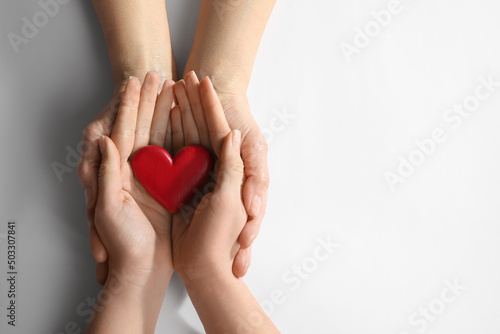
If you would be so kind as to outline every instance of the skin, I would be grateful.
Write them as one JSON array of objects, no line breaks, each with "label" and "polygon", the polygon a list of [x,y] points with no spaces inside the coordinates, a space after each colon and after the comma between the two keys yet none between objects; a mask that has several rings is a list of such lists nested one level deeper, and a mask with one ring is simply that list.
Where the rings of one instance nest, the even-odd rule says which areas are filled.
[{"label": "skin", "polygon": [[[130,78],[124,93],[110,138],[101,136],[99,148],[103,159],[99,168],[97,201],[94,220],[96,229],[107,251],[108,257],[107,261],[109,270],[103,291],[108,291],[107,298],[100,298],[95,316],[87,328],[86,333],[153,333],[156,322],[170,278],[174,271],[171,253],[171,215],[149,195],[135,179],[128,159],[136,148],[144,144],[145,133],[137,132],[149,120],[149,134],[158,124],[152,125],[151,120],[155,113],[157,122],[165,112],[169,112],[173,97],[172,83],[166,82],[156,104],[159,79],[158,73],[151,73],[146,76],[142,89],[138,78]],[[149,136],[147,144],[159,144],[156,138]],[[167,139],[161,145],[167,147],[172,144]],[[125,319],[134,319],[127,322],[127,326],[123,326]]]},{"label": "skin", "polygon": [[[108,271],[108,253],[95,226],[94,218],[98,189],[98,172],[101,160],[101,154],[99,148],[99,139],[103,136],[110,136],[126,84],[130,76],[136,76],[142,83],[148,71],[155,70],[159,75],[161,82],[171,79],[176,79],[177,73],[171,45],[165,2],[158,0],[132,1],[106,0],[94,0],[93,3],[104,33],[109,55],[115,87],[110,101],[97,117],[87,127],[83,136],[82,159],[78,170],[80,179],[85,192],[87,217],[90,233],[90,245],[92,253],[97,264],[96,273],[97,281],[104,285]],[[159,136],[156,131],[152,131],[152,137]]]},{"label": "skin", "polygon": [[[244,276],[250,264],[251,254],[250,247],[258,233],[266,209],[269,174],[267,166],[267,144],[251,113],[246,93],[255,58],[264,29],[276,0],[255,0],[250,2],[229,0],[203,0],[196,35],[184,74],[194,69],[203,76],[209,76],[216,82],[215,86],[230,126],[242,132],[242,155],[245,165],[244,203],[249,219],[239,238],[240,249],[232,271],[238,277]],[[87,217],[89,225],[91,251],[97,263],[96,278],[102,285],[106,280],[108,269],[108,254],[97,231],[93,220],[98,190],[97,175],[101,157],[98,144],[99,138],[110,135],[126,82],[131,75],[142,81],[148,71],[155,70],[160,76],[160,82],[178,77],[172,49],[165,2],[160,0],[131,1],[109,0],[92,0],[105,36],[115,85],[114,92],[107,106],[87,127],[83,137],[82,161],[79,167],[79,175],[86,195]],[[193,112],[195,121],[199,121],[199,113],[195,105]],[[201,139],[206,144],[206,134],[200,133]],[[163,136],[154,131],[154,136]],[[236,46],[239,52],[233,52]]]},{"label": "skin", "polygon": [[[234,276],[232,270],[235,261],[239,261],[236,255],[240,247],[238,238],[247,221],[247,214],[242,201],[242,183],[244,179],[244,167],[241,155],[241,133],[238,129],[231,131],[224,114],[223,108],[209,79],[205,78],[200,82],[201,109],[204,109],[209,136],[215,154],[219,159],[220,166],[217,171],[217,178],[214,191],[205,195],[197,207],[189,223],[179,214],[174,215],[172,230],[173,261],[175,269],[181,278],[194,305],[207,333],[237,333],[243,331],[247,333],[279,333],[276,328],[242,280]],[[180,111],[182,123],[177,140],[174,135],[174,150],[192,141],[196,144],[201,143],[201,133],[207,131],[195,123],[191,106],[197,104],[199,100],[196,93],[190,94],[187,100],[182,102],[185,85],[181,82],[176,84],[176,95],[181,106]],[[191,71],[185,80],[195,80],[195,74]]]},{"label": "skin", "polygon": [[267,162],[267,143],[253,117],[246,94],[259,45],[268,20],[275,4],[275,0],[255,0],[251,1],[237,0],[202,0],[195,38],[184,73],[194,71],[202,77],[210,77],[217,92],[230,127],[241,131],[242,135],[241,152],[245,167],[245,179],[243,191],[244,204],[249,217],[248,221],[239,238],[239,243],[242,249],[238,254],[239,262],[248,265],[234,268],[235,275],[239,277],[244,276],[250,262],[250,247],[259,232],[260,226],[265,213],[267,200],[267,192],[270,180]]},{"label": "skin", "polygon": [[[178,82],[174,88],[179,104],[168,116],[172,99],[172,86],[166,82],[155,104],[150,101],[160,77],[154,73],[149,73],[141,90],[138,78],[130,79],[125,90],[111,138],[101,137],[99,141],[102,160],[99,169],[98,185],[99,190],[94,219],[96,228],[108,252],[109,273],[100,299],[93,318],[86,329],[86,333],[153,333],[167,286],[174,269],[178,272],[208,333],[237,332],[243,328],[250,333],[277,333],[277,330],[241,279],[234,277],[232,270],[239,249],[238,238],[247,221],[247,215],[242,200],[243,163],[240,156],[241,131],[231,131],[216,93],[209,79],[205,79],[189,92],[189,87],[197,81],[195,73],[186,76],[191,83]],[[146,125],[149,119],[149,133],[163,128],[164,137],[149,137],[149,143],[158,144],[171,151],[179,151],[186,143],[201,144],[202,133],[207,133],[210,147],[219,160],[214,191],[203,197],[189,221],[181,214],[174,215],[173,220],[165,220],[164,211],[135,180],[128,159],[144,138],[135,134],[139,124]],[[204,121],[196,124],[193,106],[199,103]]]}]

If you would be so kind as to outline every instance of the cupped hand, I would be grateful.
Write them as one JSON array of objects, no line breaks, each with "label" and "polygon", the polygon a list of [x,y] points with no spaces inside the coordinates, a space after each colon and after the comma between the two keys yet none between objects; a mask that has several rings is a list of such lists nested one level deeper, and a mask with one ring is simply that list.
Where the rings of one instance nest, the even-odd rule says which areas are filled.
[{"label": "cupped hand", "polygon": [[[101,160],[101,155],[99,151],[99,138],[105,135],[110,135],[120,154],[120,163],[122,167],[122,177],[125,188],[151,224],[157,238],[154,244],[161,248],[162,258],[159,262],[166,271],[172,270],[170,238],[171,215],[152,198],[134,178],[128,159],[136,150],[143,146],[151,144],[161,146],[171,151],[171,132],[169,132],[169,114],[173,99],[173,81],[166,80],[158,97],[159,75],[151,71],[146,76],[141,90],[139,81],[135,78],[130,79],[123,94],[116,96],[100,115],[88,126],[84,136],[84,147],[79,172],[80,178],[85,189],[87,202],[87,216],[90,226],[90,239],[92,252],[98,264],[96,275],[99,282],[103,285],[107,276],[109,259],[107,249],[101,240],[102,236],[97,228],[94,219],[96,201],[98,197],[98,172]],[[115,120],[113,109],[119,109]]]},{"label": "cupped hand", "polygon": [[246,212],[242,202],[241,188],[243,180],[243,164],[240,155],[241,132],[237,130],[232,132],[225,118],[222,107],[210,80],[206,78],[199,83],[194,73],[190,73],[185,76],[186,83],[178,82],[175,86],[175,92],[180,106],[171,110],[174,151],[180,150],[184,145],[201,144],[212,149],[218,159],[214,179],[208,182],[215,182],[212,192],[205,194],[200,202],[195,204],[194,214],[187,216],[185,209],[174,215],[172,233],[174,267],[184,281],[198,280],[215,275],[232,275],[236,261],[236,254],[240,248],[237,239],[247,220]]},{"label": "cupped hand", "polygon": [[250,264],[251,260],[251,246],[259,232],[261,224],[265,214],[267,202],[267,193],[270,181],[267,159],[268,148],[267,143],[251,112],[248,100],[244,93],[234,93],[220,89],[218,95],[228,123],[231,129],[236,129],[240,130],[242,135],[241,148],[241,154],[244,164],[245,179],[243,189],[243,200],[246,211],[248,215],[248,220],[238,239],[241,248],[237,255],[237,264],[234,269],[235,276],[241,277],[245,275]]}]

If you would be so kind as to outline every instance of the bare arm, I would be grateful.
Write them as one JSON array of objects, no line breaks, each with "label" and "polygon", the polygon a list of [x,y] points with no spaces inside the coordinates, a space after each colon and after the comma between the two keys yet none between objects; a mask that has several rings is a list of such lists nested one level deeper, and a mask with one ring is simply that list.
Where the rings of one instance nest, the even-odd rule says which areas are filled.
[{"label": "bare arm", "polygon": [[159,0],[143,0],[139,1],[121,0],[93,0],[93,4],[103,30],[107,45],[115,84],[120,84],[131,76],[135,76],[142,79],[148,71],[153,70],[159,73],[163,79],[172,79],[172,71],[175,75],[175,62],[173,57],[165,1]]},{"label": "bare arm", "polygon": [[[244,177],[243,162],[240,155],[241,141],[241,131],[231,130],[224,115],[224,111],[209,79],[203,79],[199,86],[188,98],[182,83],[177,85],[176,90],[180,104],[179,114],[182,119],[182,128],[186,140],[195,137],[202,129],[210,134],[211,145],[219,160],[220,166],[214,191],[204,196],[193,215],[189,225],[180,215],[174,216],[172,231],[174,267],[183,281],[207,333],[278,333],[277,329],[250,292],[243,280],[236,278],[231,272],[238,247],[237,239],[247,220],[247,216],[241,200],[241,183]],[[192,110],[189,106],[200,102],[203,106],[201,112],[205,114],[206,124],[201,125],[183,121],[192,118]],[[195,76],[192,72],[187,77],[188,86]],[[176,144],[182,148],[183,142]]]},{"label": "bare arm", "polygon": [[280,333],[274,325],[245,284],[243,280],[236,278],[230,272],[224,277],[219,277],[201,281],[191,284],[184,281],[188,293],[204,326],[207,333],[257,333],[261,334],[274,333]]},{"label": "bare arm", "polygon": [[193,70],[202,76],[211,76],[216,90],[233,93],[245,93],[251,76],[256,55],[268,20],[275,4],[275,0],[202,0],[198,24],[194,42],[184,73]]},{"label": "bare arm", "polygon": [[106,279],[107,267],[107,253],[98,234],[93,221],[98,188],[97,183],[98,170],[100,159],[98,141],[101,136],[110,134],[125,85],[131,75],[143,81],[147,73],[152,69],[160,74],[160,82],[169,79],[175,79],[177,75],[171,44],[166,8],[164,0],[93,0],[93,4],[103,30],[109,54],[115,87],[113,95],[109,103],[102,111],[87,127],[83,137],[82,161],[79,167],[79,176],[86,194],[87,210],[87,217],[90,229],[90,244],[93,256],[98,264],[96,274],[98,281],[103,285]]},{"label": "bare arm", "polygon": [[246,179],[243,191],[243,202],[249,217],[246,225],[239,237],[238,241],[241,247],[234,262],[233,273],[238,277],[244,276],[249,268],[251,254],[250,247],[258,234],[265,213],[267,201],[267,191],[270,181],[267,163],[267,143],[252,115],[246,93],[261,39],[276,0],[202,0],[198,24],[194,42],[184,73],[186,74],[193,70],[201,77],[210,77],[223,107],[230,128],[240,130],[242,134],[241,154],[244,162]]}]

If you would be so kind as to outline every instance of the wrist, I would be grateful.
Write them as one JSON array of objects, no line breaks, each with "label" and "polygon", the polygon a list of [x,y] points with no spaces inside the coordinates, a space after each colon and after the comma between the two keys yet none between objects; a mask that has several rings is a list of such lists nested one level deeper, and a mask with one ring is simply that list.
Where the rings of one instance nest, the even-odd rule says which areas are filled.
[{"label": "wrist", "polygon": [[193,275],[189,276],[180,274],[179,275],[188,292],[190,296],[197,296],[197,298],[201,298],[208,293],[209,294],[216,294],[222,291],[226,291],[227,287],[231,286],[240,280],[233,275],[231,271],[219,272],[214,271],[209,274],[201,275]]},{"label": "wrist", "polygon": [[243,73],[239,69],[234,69],[228,64],[224,64],[223,61],[216,62],[203,59],[195,59],[196,56],[190,55],[184,71],[184,75],[194,70],[200,79],[207,77],[210,78],[215,89],[218,95],[222,94],[239,95],[245,95],[249,84],[250,76]]},{"label": "wrist", "polygon": [[115,90],[123,90],[126,84],[131,76],[136,77],[142,82],[148,72],[153,71],[157,72],[160,76],[160,84],[169,79],[175,79],[177,75],[175,65],[167,61],[161,61],[154,58],[160,58],[153,55],[141,55],[139,56],[133,56],[125,61],[123,60],[112,62],[112,72]]},{"label": "wrist", "polygon": [[147,266],[141,267],[134,265],[120,264],[118,265],[112,261],[109,261],[109,270],[105,285],[124,287],[133,291],[141,291],[146,297],[151,291],[153,295],[159,291],[166,291],[167,288],[174,271],[170,266],[159,265],[152,267]]},{"label": "wrist", "polygon": [[[92,319],[87,328],[85,333],[121,333],[125,334],[142,333],[154,333],[156,323],[163,301],[166,290],[166,285],[165,287],[154,284],[143,285],[137,283],[137,273],[130,272],[125,269],[119,270],[110,268],[107,280],[99,296]],[[122,326],[125,322],[128,326]]]},{"label": "wrist", "polygon": [[131,76],[136,76],[142,79],[148,71],[155,70],[165,79],[172,79],[172,74],[176,72],[172,49],[165,2],[160,0],[131,1],[123,2],[115,0],[108,1],[92,0],[97,15],[102,27],[107,47],[114,80],[116,85],[120,84]]},{"label": "wrist", "polygon": [[213,264],[208,266],[208,268],[194,267],[185,268],[177,272],[182,281],[187,289],[195,291],[199,289],[206,289],[207,284],[216,287],[220,287],[238,279],[233,274],[231,265],[225,266]]}]

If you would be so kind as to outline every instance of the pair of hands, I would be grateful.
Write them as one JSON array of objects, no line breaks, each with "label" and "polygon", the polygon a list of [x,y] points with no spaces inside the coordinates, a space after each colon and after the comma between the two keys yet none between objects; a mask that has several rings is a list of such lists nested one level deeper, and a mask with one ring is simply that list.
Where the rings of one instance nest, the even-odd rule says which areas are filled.
[{"label": "pair of hands", "polygon": [[[159,75],[152,72],[147,74],[142,87],[138,78],[131,78],[126,85],[110,137],[103,136],[98,140],[101,159],[98,171],[98,191],[93,219],[95,231],[106,250],[107,258],[104,275],[106,279],[92,319],[86,329],[86,333],[153,333],[167,287],[174,269],[178,272],[205,328],[208,333],[235,332],[262,333],[278,333],[277,329],[244,283],[232,273],[238,265],[237,254],[240,248],[238,238],[247,221],[247,214],[242,201],[242,185],[244,178],[243,162],[240,155],[242,139],[240,130],[231,130],[227,122],[222,105],[209,79],[205,78],[199,83],[194,73],[187,74],[186,81],[164,83],[158,96]],[[162,146],[173,155],[186,145],[201,144],[212,150],[217,157],[213,190],[204,196],[191,216],[183,210],[173,216],[156,201],[134,177],[129,158],[141,147],[152,144]],[[171,109],[175,94],[178,104]]]},{"label": "pair of hands", "polygon": [[[154,71],[146,75],[143,86],[137,78],[131,78],[126,85],[110,137],[103,136],[99,140],[101,159],[98,176],[98,192],[93,220],[95,231],[105,247],[107,255],[105,271],[97,274],[101,277],[107,277],[107,270],[123,272],[133,278],[133,284],[144,288],[149,284],[166,285],[175,269],[186,284],[212,277],[223,277],[248,267],[244,257],[235,258],[240,247],[237,240],[247,220],[247,215],[241,199],[241,186],[244,175],[243,163],[240,156],[241,131],[231,131],[225,117],[223,108],[208,77],[199,82],[193,71],[182,82],[165,81],[159,95],[158,91],[160,78]],[[147,145],[157,145],[165,148],[171,155],[175,155],[183,146],[200,144],[213,151],[218,158],[217,181],[213,192],[204,196],[191,217],[178,213],[173,216],[154,199],[134,178],[129,159],[140,148]],[[175,97],[179,104],[171,109]]]},{"label": "pair of hands", "polygon": [[[148,74],[145,79],[137,106],[139,112],[136,121],[136,127],[124,136],[133,134],[131,154],[141,147],[150,144],[164,146],[171,154],[176,152],[176,145],[189,145],[199,143],[210,148],[212,144],[209,131],[203,121],[203,107],[200,95],[196,93],[200,84],[195,74],[191,72],[185,75],[185,81],[176,83],[169,79],[162,84],[162,93],[157,97],[157,87],[162,80],[155,74]],[[267,146],[261,133],[251,114],[247,99],[243,94],[234,94],[227,90],[219,90],[218,101],[231,128],[241,130],[241,155],[245,164],[245,180],[243,190],[243,202],[248,214],[248,220],[240,234],[238,241],[240,248],[237,252],[233,267],[233,274],[239,277],[244,276],[250,264],[251,252],[250,246],[258,233],[265,210],[269,180],[267,165]],[[120,107],[131,102],[126,100],[128,94],[124,93],[126,82],[117,86],[110,102],[101,113],[87,128],[84,135],[82,159],[79,170],[79,175],[85,190],[87,206],[87,219],[89,223],[91,249],[97,263],[96,276],[101,285],[105,283],[108,271],[108,251],[104,245],[94,220],[98,190],[98,172],[101,161],[101,155],[99,149],[99,138],[110,135],[117,124],[118,119],[116,115]],[[146,194],[136,191],[138,202],[145,201],[152,209],[150,215],[157,217],[164,217],[168,224],[173,218],[151,198],[155,205],[149,205]],[[179,104],[169,115],[171,103],[174,99],[174,90]],[[180,114],[186,115],[186,119],[181,119]],[[118,149],[122,149],[121,144],[117,144]],[[184,143],[180,138],[184,135]]]}]

